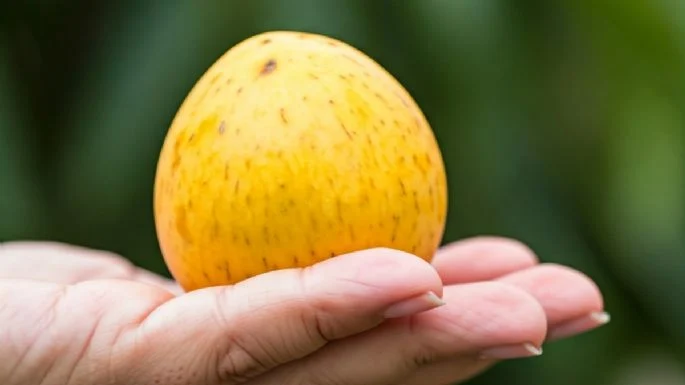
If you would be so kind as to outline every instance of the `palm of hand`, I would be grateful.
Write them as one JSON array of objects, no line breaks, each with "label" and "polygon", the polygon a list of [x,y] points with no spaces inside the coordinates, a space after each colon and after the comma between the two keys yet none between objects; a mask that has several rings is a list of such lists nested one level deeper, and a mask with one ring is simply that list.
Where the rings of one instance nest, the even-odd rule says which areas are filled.
[{"label": "palm of hand", "polygon": [[[133,267],[119,257],[96,251],[47,243],[16,243],[0,248],[0,325],[0,339],[11,341],[0,346],[0,355],[11,358],[0,364],[0,378],[6,384],[34,383],[189,384],[446,384],[461,381],[480,373],[502,359],[536,355],[545,340],[567,337],[594,328],[607,321],[600,292],[591,280],[576,271],[557,265],[540,265],[531,250],[509,239],[475,238],[443,247],[431,265],[407,254],[386,250],[370,250],[339,257],[307,269],[279,271],[265,274],[233,286],[211,288],[183,294],[173,282]],[[437,304],[429,291],[443,298],[445,305],[424,312]]]}]

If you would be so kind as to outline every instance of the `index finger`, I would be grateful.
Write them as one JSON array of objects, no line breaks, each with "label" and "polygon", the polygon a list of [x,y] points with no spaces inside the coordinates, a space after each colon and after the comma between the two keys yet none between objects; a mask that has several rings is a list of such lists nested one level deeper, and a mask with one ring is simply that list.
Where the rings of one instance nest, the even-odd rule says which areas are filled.
[{"label": "index finger", "polygon": [[176,294],[182,293],[181,289],[174,281],[138,267],[125,258],[115,253],[52,241],[14,241],[0,244],[0,279],[4,278],[36,280],[60,284],[72,284],[85,281],[99,279],[125,279],[154,285]]}]

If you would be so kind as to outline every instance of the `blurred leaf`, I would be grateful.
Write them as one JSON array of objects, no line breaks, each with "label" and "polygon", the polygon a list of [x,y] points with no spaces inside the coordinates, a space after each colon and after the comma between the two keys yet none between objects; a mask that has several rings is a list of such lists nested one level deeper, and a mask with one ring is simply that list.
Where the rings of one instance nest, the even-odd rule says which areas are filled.
[{"label": "blurred leaf", "polygon": [[[540,152],[532,151],[538,139],[530,135],[532,126],[540,123],[538,110],[549,108],[550,99],[534,99],[541,96],[536,92],[548,78],[539,75],[538,68],[544,67],[546,58],[538,53],[538,39],[535,34],[544,28],[551,33],[549,24],[531,26],[530,23],[544,23],[550,10],[533,1],[525,3],[495,2],[438,2],[412,3],[427,25],[419,39],[450,49],[425,50],[431,55],[428,64],[442,83],[435,81],[437,92],[444,88],[444,108],[438,111],[446,116],[433,115],[433,123],[444,151],[450,177],[450,214],[447,237],[451,238],[488,233],[514,237],[531,245],[543,261],[569,264],[589,274],[599,282],[612,305],[618,302],[610,311],[623,314],[620,295],[612,286],[612,282],[581,233],[574,204],[555,182],[557,176],[547,166]],[[603,343],[589,337],[555,345],[549,349],[558,352],[535,360],[504,365],[469,383],[476,384],[496,383],[503,380],[534,384],[575,384],[598,380],[594,368],[571,366],[569,362],[589,360],[604,368],[610,368],[619,356],[606,354],[611,351],[610,338],[628,332],[621,323],[613,325],[614,334],[603,334]],[[534,7],[537,12],[533,18],[525,6]],[[550,135],[559,131],[549,130]]]},{"label": "blurred leaf", "polygon": [[39,192],[40,184],[35,180],[33,171],[32,152],[29,139],[27,135],[26,106],[17,96],[12,69],[5,40],[0,40],[0,241],[34,236],[42,233],[45,222],[40,216],[42,204]]},{"label": "blurred leaf", "polygon": [[256,0],[252,3],[257,12],[255,20],[255,31],[276,30],[291,30],[306,31],[324,34],[347,41],[365,50],[364,43],[369,36],[369,25],[360,16],[361,11],[367,5],[365,1],[355,0],[349,0],[344,2],[333,0],[291,0],[287,2],[275,0]]},{"label": "blurred leaf", "polygon": [[156,161],[167,129],[183,99],[199,76],[228,48],[244,37],[239,32],[250,17],[242,6],[234,9],[244,11],[237,13],[226,3],[215,1],[212,6],[197,7],[191,2],[168,3],[164,2],[135,3],[100,44],[84,87],[70,112],[72,130],[68,132],[58,173],[62,184],[59,194],[63,202],[61,215],[72,225],[68,233],[70,238],[82,243],[107,247],[132,256],[141,255],[127,248],[125,239],[140,237],[154,243],[152,191]]},{"label": "blurred leaf", "polygon": [[661,320],[660,326],[665,327],[681,348],[685,348],[685,302],[681,301],[685,294],[685,237],[685,138],[683,114],[665,100],[648,92],[642,92],[632,96],[625,95],[616,122],[621,134],[615,136],[609,159],[611,171],[606,189],[601,197],[604,210],[603,233],[612,252],[609,256],[617,273],[627,281],[631,289],[655,320]]}]

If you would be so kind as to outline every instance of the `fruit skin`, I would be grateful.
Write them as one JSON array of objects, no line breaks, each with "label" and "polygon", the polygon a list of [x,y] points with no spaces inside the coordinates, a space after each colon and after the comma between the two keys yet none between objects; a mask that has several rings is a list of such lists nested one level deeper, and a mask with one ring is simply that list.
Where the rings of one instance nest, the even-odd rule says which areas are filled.
[{"label": "fruit skin", "polygon": [[443,159],[430,126],[414,100],[392,75],[363,53],[341,41],[321,35],[291,31],[271,31],[252,36],[227,51],[202,76],[179,108],[162,146],[155,179],[154,214],[160,248],[171,274],[187,292],[209,286],[232,284],[269,270],[308,266],[339,254],[375,247],[387,247],[411,253],[430,261],[443,237],[447,208],[447,187]]}]

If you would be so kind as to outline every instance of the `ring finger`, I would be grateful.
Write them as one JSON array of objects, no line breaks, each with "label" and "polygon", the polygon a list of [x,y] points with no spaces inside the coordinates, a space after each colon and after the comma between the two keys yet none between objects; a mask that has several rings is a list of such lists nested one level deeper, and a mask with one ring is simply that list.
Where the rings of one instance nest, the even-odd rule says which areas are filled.
[{"label": "ring finger", "polygon": [[[609,322],[609,315],[603,311],[603,298],[598,288],[589,278],[574,270],[559,265],[541,265],[526,270],[510,274],[497,281],[515,286],[531,294],[544,308],[548,325],[547,341],[558,339],[575,335],[594,329]],[[425,366],[402,385],[446,384],[462,381],[476,375],[492,365],[495,360],[469,360],[462,357],[456,357]]]}]

